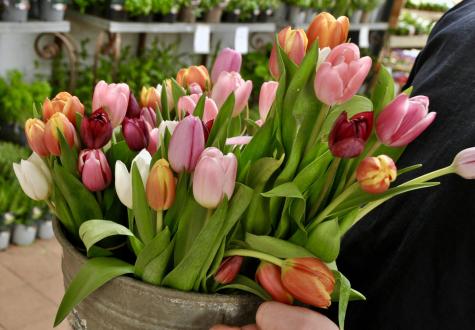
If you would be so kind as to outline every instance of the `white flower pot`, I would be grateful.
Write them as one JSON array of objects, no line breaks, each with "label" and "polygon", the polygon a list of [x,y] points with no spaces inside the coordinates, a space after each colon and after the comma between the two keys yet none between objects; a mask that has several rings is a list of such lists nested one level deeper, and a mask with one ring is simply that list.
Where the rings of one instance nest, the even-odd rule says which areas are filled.
[{"label": "white flower pot", "polygon": [[22,224],[16,224],[13,232],[13,236],[12,240],[14,244],[23,246],[24,245],[29,245],[33,243],[36,237],[37,229],[38,228],[34,225],[26,226]]},{"label": "white flower pot", "polygon": [[52,221],[50,220],[40,220],[38,224],[38,238],[45,240],[53,239],[54,235]]},{"label": "white flower pot", "polygon": [[10,240],[10,231],[0,231],[0,251],[5,250],[8,248]]}]

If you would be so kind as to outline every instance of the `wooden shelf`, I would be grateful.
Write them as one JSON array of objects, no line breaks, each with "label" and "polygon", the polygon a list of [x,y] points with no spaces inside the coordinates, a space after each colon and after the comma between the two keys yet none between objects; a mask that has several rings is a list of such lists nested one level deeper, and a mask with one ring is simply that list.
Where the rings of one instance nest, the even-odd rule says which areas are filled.
[{"label": "wooden shelf", "polygon": [[58,32],[65,33],[70,31],[70,22],[68,21],[51,22],[43,21],[12,22],[0,21],[0,33],[29,33],[33,34],[46,33],[51,33]]},{"label": "wooden shelf", "polygon": [[392,35],[389,40],[389,44],[391,48],[422,48],[426,45],[428,37],[427,35],[402,36],[398,36]]}]

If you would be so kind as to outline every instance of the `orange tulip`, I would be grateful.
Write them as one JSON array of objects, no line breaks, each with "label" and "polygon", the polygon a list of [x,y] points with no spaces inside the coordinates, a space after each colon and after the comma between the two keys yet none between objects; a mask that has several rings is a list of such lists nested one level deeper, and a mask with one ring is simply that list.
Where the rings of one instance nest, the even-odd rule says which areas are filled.
[{"label": "orange tulip", "polygon": [[175,179],[168,163],[165,159],[159,159],[153,166],[149,174],[146,185],[146,193],[148,202],[151,208],[157,211],[161,211],[166,210],[173,205],[175,198],[175,190],[176,186]]},{"label": "orange tulip", "polygon": [[140,94],[140,99],[141,107],[151,107],[149,108],[156,109],[159,105],[160,107],[160,97],[159,93],[157,89],[153,87],[143,87]]},{"label": "orange tulip", "polygon": [[56,112],[63,113],[74,126],[76,122],[76,112],[84,116],[84,106],[76,96],[73,96],[67,92],[60,92],[52,100],[46,99],[43,104],[43,117],[46,123]]},{"label": "orange tulip", "polygon": [[[278,32],[278,40],[280,45],[283,50],[288,56],[296,65],[300,65],[306,53],[308,42],[307,36],[303,29],[291,29],[291,27],[287,27]],[[269,69],[273,77],[278,80],[280,76],[280,71],[278,63],[277,53],[277,49],[275,43],[271,52],[269,63]]]},{"label": "orange tulip", "polygon": [[293,304],[293,298],[291,294],[284,287],[281,280],[281,268],[273,264],[266,262],[262,261],[258,268],[256,272],[256,280],[271,296],[273,300],[286,304]]},{"label": "orange tulip", "polygon": [[187,68],[181,68],[177,74],[177,78],[176,79],[179,84],[185,88],[188,88],[191,84],[195,83],[199,85],[203,91],[209,89],[210,85],[210,77],[208,71],[206,67],[202,65],[198,66],[191,66]]},{"label": "orange tulip", "polygon": [[45,123],[39,119],[33,118],[35,119],[27,119],[25,126],[25,134],[27,138],[28,143],[31,149],[36,153],[41,156],[48,156],[49,152],[46,146],[44,141],[45,127]]},{"label": "orange tulip", "polygon": [[297,258],[287,259],[283,262],[282,269],[282,275],[281,277],[283,285],[288,292],[298,300],[304,303],[321,308],[327,308],[331,303],[331,299],[330,294],[333,292],[335,281],[333,274],[329,268],[319,259],[311,257]]},{"label": "orange tulip", "polygon": [[244,257],[240,256],[232,256],[223,260],[219,268],[214,277],[216,282],[220,284],[228,284],[234,281],[240,270],[244,260]]},{"label": "orange tulip", "polygon": [[63,113],[57,112],[52,115],[46,124],[44,136],[44,140],[46,147],[51,154],[57,156],[61,155],[60,143],[58,130],[62,133],[66,141],[71,148],[77,143],[77,138],[75,128],[73,125]]},{"label": "orange tulip", "polygon": [[307,30],[307,35],[309,43],[309,48],[318,39],[320,49],[327,47],[333,48],[347,41],[349,28],[349,19],[345,16],[340,16],[337,20],[333,15],[323,12],[314,17]]},{"label": "orange tulip", "polygon": [[356,171],[356,177],[363,191],[374,194],[379,194],[387,191],[390,185],[397,177],[397,169],[393,160],[389,157],[385,155],[381,155],[377,157],[367,157],[360,163]]}]

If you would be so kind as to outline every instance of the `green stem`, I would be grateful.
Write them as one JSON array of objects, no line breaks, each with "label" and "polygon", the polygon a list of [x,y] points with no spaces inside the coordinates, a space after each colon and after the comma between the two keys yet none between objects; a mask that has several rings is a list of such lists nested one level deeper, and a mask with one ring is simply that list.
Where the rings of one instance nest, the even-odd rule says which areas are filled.
[{"label": "green stem", "polygon": [[45,201],[50,209],[51,212],[57,217],[58,217],[55,206],[53,204],[50,200],[47,200]]},{"label": "green stem", "polygon": [[335,176],[338,168],[341,161],[341,158],[335,158],[330,166],[330,167],[327,172],[325,185],[324,186],[322,191],[317,201],[312,207],[310,213],[310,218],[314,217],[327,196],[328,193],[334,181]]},{"label": "green stem", "polygon": [[163,212],[164,211],[160,210],[158,212],[157,210],[156,221],[156,232],[159,233],[161,232],[163,225]]},{"label": "green stem", "polygon": [[102,196],[101,192],[97,191],[96,193],[96,197],[99,204],[100,206],[102,203]]},{"label": "green stem", "polygon": [[213,213],[213,209],[207,209],[207,212],[204,224],[204,226],[207,224]]},{"label": "green stem", "polygon": [[256,251],[252,250],[240,249],[233,249],[225,252],[224,257],[233,256],[239,256],[256,258],[265,261],[269,262],[276,265],[282,268],[283,262],[284,261],[271,255]]},{"label": "green stem", "polygon": [[330,106],[328,105],[323,104],[318,115],[317,120],[313,128],[305,150],[304,155],[308,153],[309,149],[316,143],[321,133],[321,130],[325,120],[330,110]]}]

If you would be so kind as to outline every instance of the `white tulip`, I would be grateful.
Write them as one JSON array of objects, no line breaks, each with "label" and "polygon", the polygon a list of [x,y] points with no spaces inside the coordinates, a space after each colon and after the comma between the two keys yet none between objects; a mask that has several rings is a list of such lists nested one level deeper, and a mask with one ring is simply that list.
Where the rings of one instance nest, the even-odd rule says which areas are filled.
[{"label": "white tulip", "polygon": [[322,49],[319,49],[319,54],[317,62],[316,69],[318,69],[321,63],[323,63],[326,59],[330,53],[331,49],[328,47],[326,47]]},{"label": "white tulip", "polygon": [[39,155],[34,153],[26,160],[22,160],[19,164],[14,162],[13,168],[22,189],[28,197],[36,201],[46,200],[50,196],[52,189],[52,177],[48,168]]},{"label": "white tulip", "polygon": [[[128,208],[131,209],[133,208],[132,186],[132,178],[131,174],[124,163],[120,160],[115,163],[115,188],[120,201]],[[149,152],[144,149],[133,159],[132,164],[136,164],[145,187],[148,178],[150,165],[152,158]]]},{"label": "white tulip", "polygon": [[168,130],[171,136],[179,122],[177,121],[172,121],[166,120],[161,122],[158,128],[158,134],[159,138],[158,141],[157,146],[159,149],[161,145],[161,141],[164,139],[165,135],[165,129],[169,129]]}]

